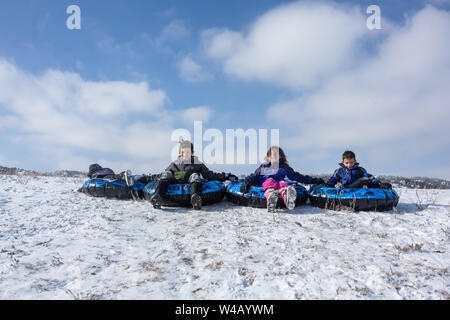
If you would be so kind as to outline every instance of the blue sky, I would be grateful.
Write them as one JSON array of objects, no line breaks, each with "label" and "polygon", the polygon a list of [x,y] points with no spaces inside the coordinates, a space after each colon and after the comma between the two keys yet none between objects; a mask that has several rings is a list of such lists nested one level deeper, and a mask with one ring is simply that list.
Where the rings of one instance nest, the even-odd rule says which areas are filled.
[{"label": "blue sky", "polygon": [[[345,148],[354,150],[360,163],[372,174],[423,175],[450,178],[448,126],[449,114],[449,21],[450,4],[447,0],[424,1],[230,1],[5,1],[0,3],[0,158],[0,164],[46,171],[65,169],[85,170],[90,163],[98,162],[119,171],[128,168],[141,172],[160,172],[170,163],[171,133],[176,127],[192,130],[193,120],[203,120],[205,129],[216,128],[224,133],[226,129],[274,128],[280,130],[280,143],[294,168],[303,173],[333,172]],[[366,8],[373,4],[380,6],[383,30],[366,29]],[[81,30],[68,30],[66,8],[74,3],[81,8]],[[248,173],[257,166],[212,165],[212,169]]]}]

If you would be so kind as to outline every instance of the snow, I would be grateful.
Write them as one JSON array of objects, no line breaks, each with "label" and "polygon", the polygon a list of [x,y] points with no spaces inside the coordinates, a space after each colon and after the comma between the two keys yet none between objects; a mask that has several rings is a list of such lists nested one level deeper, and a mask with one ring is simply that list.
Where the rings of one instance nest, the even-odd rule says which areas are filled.
[{"label": "snow", "polygon": [[93,198],[75,191],[84,183],[81,178],[37,177],[0,175],[0,299],[322,299],[450,299],[449,267],[450,263],[450,225],[449,220],[450,190],[418,190],[399,188],[400,202],[396,210],[387,212],[334,212],[305,205],[290,212],[283,210],[271,215],[265,210],[237,206],[226,201],[197,211],[181,208],[153,209],[149,203]]}]

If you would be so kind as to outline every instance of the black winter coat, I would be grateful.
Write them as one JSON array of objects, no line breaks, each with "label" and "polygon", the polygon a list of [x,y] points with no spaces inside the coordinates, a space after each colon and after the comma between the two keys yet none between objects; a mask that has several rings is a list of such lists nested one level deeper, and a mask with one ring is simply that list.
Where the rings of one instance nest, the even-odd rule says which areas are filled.
[{"label": "black winter coat", "polygon": [[197,157],[193,156],[187,161],[180,158],[171,163],[166,170],[172,172],[176,180],[184,182],[188,180],[191,174],[196,173],[201,175],[204,179],[209,180],[217,180],[222,181],[226,180],[227,175],[224,172],[220,173],[216,173],[208,169],[205,164],[199,161]]}]

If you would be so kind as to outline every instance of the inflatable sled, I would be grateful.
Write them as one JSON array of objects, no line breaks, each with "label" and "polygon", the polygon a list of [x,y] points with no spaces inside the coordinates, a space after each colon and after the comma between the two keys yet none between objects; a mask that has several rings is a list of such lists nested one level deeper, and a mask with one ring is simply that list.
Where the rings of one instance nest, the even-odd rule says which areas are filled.
[{"label": "inflatable sled", "polygon": [[388,189],[378,189],[372,188],[368,189],[360,188],[344,188],[342,189],[326,187],[322,185],[313,185],[309,190],[309,199],[312,205],[318,207],[326,209],[337,210],[368,211],[379,211],[390,210],[397,206],[399,200],[399,196],[394,190]]},{"label": "inflatable sled", "polygon": [[102,197],[120,199],[131,199],[131,195],[129,187],[126,185],[125,181],[122,180],[98,178],[94,178],[86,181],[83,185],[79,191],[91,196],[98,197]]},{"label": "inflatable sled", "polygon": [[[230,201],[234,203],[239,205],[252,207],[257,208],[267,208],[267,201],[262,187],[251,186],[248,193],[243,194],[239,191],[242,184],[242,182],[229,183],[226,189],[226,198]],[[296,205],[297,206],[303,205],[307,201],[308,197],[308,193],[306,189],[302,186],[298,185],[294,185],[297,192]],[[281,197],[279,196],[277,207],[282,208],[286,207]]]},{"label": "inflatable sled", "polygon": [[[162,206],[173,207],[180,206],[187,207],[191,206],[190,200],[191,192],[190,188],[190,184],[186,183],[187,184],[172,184],[168,186],[167,192],[165,196],[162,200]],[[207,181],[205,180],[202,185],[202,205],[207,205],[219,202],[224,198],[224,192],[225,188],[223,183],[219,181]],[[146,200],[150,200],[154,193],[157,185],[157,181],[148,183],[142,190],[143,196]]]}]

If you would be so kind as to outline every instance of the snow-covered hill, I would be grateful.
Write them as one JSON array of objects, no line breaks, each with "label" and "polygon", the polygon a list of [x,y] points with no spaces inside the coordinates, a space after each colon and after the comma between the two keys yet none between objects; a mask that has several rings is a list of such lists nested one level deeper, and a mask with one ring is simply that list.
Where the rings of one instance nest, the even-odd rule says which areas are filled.
[{"label": "snow-covered hill", "polygon": [[197,211],[181,208],[169,208],[159,211],[152,208],[149,203],[92,198],[77,192],[84,179],[78,178],[0,175],[0,299],[284,299],[450,299],[450,190],[432,190],[396,189],[401,198],[397,210],[383,213],[371,212],[333,212],[305,205],[289,212],[283,210],[269,215],[265,210],[234,206],[226,201]]}]

